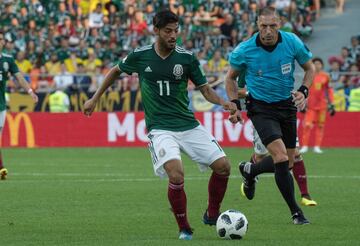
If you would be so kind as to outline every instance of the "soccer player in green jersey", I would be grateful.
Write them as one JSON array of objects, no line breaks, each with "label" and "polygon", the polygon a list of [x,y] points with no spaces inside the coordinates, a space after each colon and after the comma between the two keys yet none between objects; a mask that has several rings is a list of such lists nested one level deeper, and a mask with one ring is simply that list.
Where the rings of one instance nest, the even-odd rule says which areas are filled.
[{"label": "soccer player in green jersey", "polygon": [[148,130],[149,144],[155,174],[159,176],[165,176],[169,177],[168,192],[168,198],[180,231],[179,239],[186,240],[192,239],[192,230],[187,218],[187,200],[184,188],[184,170],[181,160],[180,151],[184,152],[194,161],[198,163],[200,170],[204,170],[210,167],[213,171],[208,184],[208,205],[203,217],[204,224],[215,225],[220,211],[220,206],[226,190],[230,171],[230,165],[222,149],[213,136],[204,129],[195,118],[193,113],[188,108],[189,101],[187,87],[189,79],[193,82],[207,100],[212,103],[222,105],[225,110],[236,111],[236,104],[229,102],[224,102],[208,84],[198,61],[193,53],[176,45],[176,40],[179,27],[179,17],[167,9],[156,14],[153,19],[154,31],[157,38],[154,44],[136,49],[110,70],[101,86],[93,96],[84,104],[84,113],[89,116],[93,111],[100,97],[122,72],[129,74],[138,73],[139,77],[147,130]]},{"label": "soccer player in green jersey", "polygon": [[[5,95],[6,83],[9,77],[9,73],[15,76],[21,87],[25,89],[31,96],[35,102],[38,102],[38,97],[32,90],[20,72],[15,62],[13,57],[9,55],[2,52],[5,45],[5,41],[4,34],[2,30],[0,30],[0,138],[1,136],[3,127],[5,123],[6,113],[6,104]],[[9,171],[4,167],[1,150],[0,148],[0,180],[5,180]]]}]

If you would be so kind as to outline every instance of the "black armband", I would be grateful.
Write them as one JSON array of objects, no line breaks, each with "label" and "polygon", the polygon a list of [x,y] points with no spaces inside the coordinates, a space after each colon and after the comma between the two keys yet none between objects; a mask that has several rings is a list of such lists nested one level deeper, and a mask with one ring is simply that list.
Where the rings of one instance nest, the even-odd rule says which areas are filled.
[{"label": "black armband", "polygon": [[304,94],[305,98],[307,98],[309,94],[309,90],[305,85],[301,85],[299,89],[296,91],[298,91]]},{"label": "black armband", "polygon": [[234,103],[235,103],[237,107],[238,110],[242,110],[240,100],[238,99],[234,99],[230,101]]}]

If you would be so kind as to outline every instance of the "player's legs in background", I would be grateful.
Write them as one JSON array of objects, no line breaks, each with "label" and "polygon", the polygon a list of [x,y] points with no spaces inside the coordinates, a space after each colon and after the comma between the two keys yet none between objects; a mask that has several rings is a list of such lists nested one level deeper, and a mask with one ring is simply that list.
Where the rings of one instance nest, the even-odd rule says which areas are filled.
[{"label": "player's legs in background", "polygon": [[253,129],[253,138],[254,152],[252,156],[251,155],[250,163],[242,162],[241,162],[239,167],[240,169],[240,173],[242,168],[248,169],[249,173],[252,177],[256,177],[258,175],[262,173],[273,173],[274,171],[274,164],[272,158],[269,154],[268,151],[262,142],[256,130],[257,129]]},{"label": "player's legs in background", "polygon": [[293,167],[292,172],[293,170],[293,175],[296,181],[300,191],[302,199],[301,200],[301,204],[305,206],[316,206],[317,202],[313,200],[312,199],[308,190],[307,179],[305,164],[304,163],[303,158],[299,152],[298,148],[296,148],[295,153],[295,158]]},{"label": "player's legs in background", "polygon": [[230,165],[228,160],[226,157],[222,157],[211,163],[210,167],[213,171],[208,184],[208,206],[207,210],[204,215],[203,222],[209,225],[215,225],[218,217],[220,213],[220,207],[224,197],[227,187],[229,177],[230,173]]},{"label": "player's legs in background", "polygon": [[300,153],[305,153],[308,151],[309,141],[310,136],[312,128],[313,128],[313,124],[315,117],[316,112],[313,110],[309,109],[305,114],[303,128],[302,144],[302,148],[300,149]]},{"label": "player's legs in background", "polygon": [[323,152],[320,147],[321,145],[324,133],[324,126],[326,118],[326,110],[320,110],[322,111],[318,111],[317,119],[317,123],[315,126],[315,141],[314,152],[319,154],[323,153]]},{"label": "player's legs in background", "polygon": [[187,218],[187,201],[186,194],[184,188],[184,173],[183,169],[182,162],[179,160],[174,159],[169,161],[164,164],[164,168],[167,174],[169,179],[168,190],[168,199],[169,201],[180,231],[180,237],[184,233],[184,237],[185,237],[187,233],[190,238],[181,238],[179,239],[191,239],[192,231]]}]

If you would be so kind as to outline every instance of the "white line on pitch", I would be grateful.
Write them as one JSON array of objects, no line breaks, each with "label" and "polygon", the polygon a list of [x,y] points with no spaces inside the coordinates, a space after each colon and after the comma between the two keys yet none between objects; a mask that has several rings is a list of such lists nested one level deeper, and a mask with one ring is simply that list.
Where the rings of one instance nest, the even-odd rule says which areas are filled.
[{"label": "white line on pitch", "polygon": [[[120,177],[118,178],[104,178],[82,179],[61,179],[63,180],[55,179],[36,179],[32,180],[20,179],[11,180],[11,176],[9,177],[8,181],[13,182],[19,183],[25,182],[29,183],[34,182],[53,182],[51,181],[58,182],[149,182],[160,181],[161,179],[157,177],[131,178],[121,178],[124,177],[137,177],[140,175],[122,174],[116,174],[106,173],[102,174],[80,173],[55,173],[57,174],[49,173],[14,173],[10,175],[18,176],[34,176],[43,177],[47,176],[70,177],[100,177],[98,176],[107,177]],[[354,180],[360,179],[360,176],[351,176],[329,175],[310,175],[309,178],[320,179],[356,179]],[[204,176],[187,176],[184,180],[206,180],[210,177]],[[263,178],[273,178],[273,175],[269,174],[260,176]],[[241,176],[233,176],[235,175],[229,177],[232,178],[237,179]]]}]

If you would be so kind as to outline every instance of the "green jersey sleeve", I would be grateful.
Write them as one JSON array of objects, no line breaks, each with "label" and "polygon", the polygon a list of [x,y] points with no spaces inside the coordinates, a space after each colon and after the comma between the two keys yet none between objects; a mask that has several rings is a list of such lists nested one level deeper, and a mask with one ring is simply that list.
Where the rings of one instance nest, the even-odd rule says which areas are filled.
[{"label": "green jersey sleeve", "polygon": [[245,78],[246,73],[246,69],[242,69],[238,71],[240,72],[240,73],[237,79],[237,83],[239,88],[245,88],[246,83]]},{"label": "green jersey sleeve", "polygon": [[190,69],[190,79],[195,85],[196,86],[200,86],[206,84],[207,82],[204,71],[203,70],[197,58],[193,55],[192,54]]},{"label": "green jersey sleeve", "polygon": [[19,72],[19,69],[15,62],[15,61],[12,57],[9,62],[9,70],[12,75],[14,75]]},{"label": "green jersey sleeve", "polygon": [[130,75],[133,73],[137,72],[137,61],[136,56],[134,52],[133,52],[129,54],[118,63],[118,65],[121,71],[126,73]]}]

